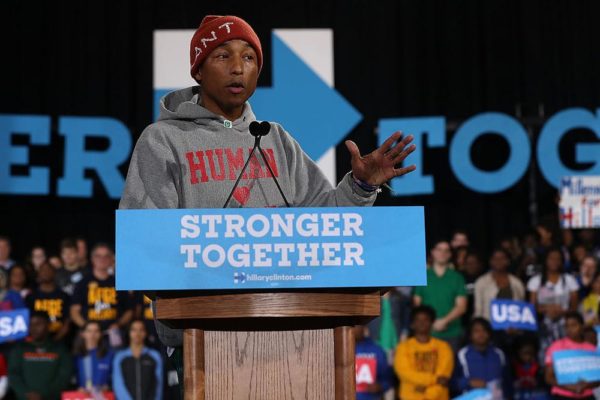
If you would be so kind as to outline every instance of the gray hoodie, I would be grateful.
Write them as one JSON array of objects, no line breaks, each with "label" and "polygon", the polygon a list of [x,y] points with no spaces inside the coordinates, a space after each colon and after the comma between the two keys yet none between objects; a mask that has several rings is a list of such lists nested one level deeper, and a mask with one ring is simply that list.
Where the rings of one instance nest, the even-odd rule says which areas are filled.
[{"label": "gray hoodie", "polygon": [[[199,105],[200,87],[196,86],[169,93],[161,99],[159,120],[145,129],[135,146],[119,208],[124,209],[169,208],[222,208],[254,144],[254,138],[248,133],[249,124],[256,119],[248,102],[240,119],[230,122]],[[271,132],[260,141],[272,169],[291,206],[296,207],[321,206],[368,206],[373,204],[377,194],[364,191],[354,183],[349,173],[345,175],[336,188],[332,187],[318,167],[303,151],[298,143],[278,123],[271,123]],[[256,151],[233,196],[228,207],[282,207],[284,203],[261,156]],[[173,346],[181,345],[181,332],[169,330],[158,322],[157,329],[160,337],[166,345]]]}]

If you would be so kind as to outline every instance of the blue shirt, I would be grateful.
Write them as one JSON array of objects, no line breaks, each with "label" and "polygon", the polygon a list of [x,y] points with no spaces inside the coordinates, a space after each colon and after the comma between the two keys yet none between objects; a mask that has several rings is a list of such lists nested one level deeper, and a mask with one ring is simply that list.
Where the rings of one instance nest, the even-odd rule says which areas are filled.
[{"label": "blue shirt", "polygon": [[98,388],[105,385],[110,386],[112,371],[112,362],[114,353],[110,350],[102,357],[98,357],[97,349],[93,349],[84,356],[76,356],[75,360],[77,375],[77,383],[79,387],[86,388],[88,381],[91,381],[92,386]]},{"label": "blue shirt", "polygon": [[[361,386],[357,385],[356,398],[358,400],[378,400],[381,398],[381,394],[391,388],[393,375],[391,367],[388,362],[386,352],[370,338],[366,338],[356,343],[355,354],[357,360],[361,358],[366,359],[371,359],[375,361],[376,368],[375,375],[375,382],[381,386],[382,390],[380,393],[367,393],[358,391]],[[360,373],[357,369],[357,378]]]},{"label": "blue shirt", "polygon": [[482,352],[475,349],[472,345],[468,345],[459,350],[453,378],[455,386],[460,392],[468,391],[473,389],[469,384],[470,379],[479,379],[489,383],[496,381],[501,385],[505,397],[509,397],[511,390],[511,382],[508,373],[509,369],[507,365],[504,353],[499,349],[493,346],[489,346]]}]

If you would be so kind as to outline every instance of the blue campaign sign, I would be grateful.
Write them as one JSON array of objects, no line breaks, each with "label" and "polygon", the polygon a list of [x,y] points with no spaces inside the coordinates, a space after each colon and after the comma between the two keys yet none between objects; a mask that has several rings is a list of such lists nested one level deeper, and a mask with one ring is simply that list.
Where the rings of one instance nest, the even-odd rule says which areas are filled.
[{"label": "blue campaign sign", "polygon": [[0,311],[0,343],[24,338],[28,335],[29,317],[29,310],[25,308],[8,311]]},{"label": "blue campaign sign", "polygon": [[509,300],[492,300],[490,307],[491,322],[493,330],[505,330],[511,328],[515,329],[537,331],[537,326],[535,310],[532,304],[523,301]]},{"label": "blue campaign sign", "polygon": [[592,351],[580,350],[563,350],[557,351],[552,354],[554,372],[559,385],[578,383],[580,381],[593,382],[600,381],[600,353]]},{"label": "blue campaign sign", "polygon": [[453,400],[493,400],[493,396],[491,390],[489,389],[475,389],[471,391],[470,391],[459,396],[454,398]]},{"label": "blue campaign sign", "polygon": [[411,286],[426,285],[424,218],[423,207],[337,207],[333,208],[214,209],[118,210],[116,216],[116,282],[118,290],[260,289]]}]

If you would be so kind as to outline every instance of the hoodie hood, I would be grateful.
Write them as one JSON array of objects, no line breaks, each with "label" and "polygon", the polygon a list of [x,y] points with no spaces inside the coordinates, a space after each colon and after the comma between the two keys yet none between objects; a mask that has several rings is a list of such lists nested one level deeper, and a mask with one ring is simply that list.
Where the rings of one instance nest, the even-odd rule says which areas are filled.
[{"label": "hoodie hood", "polygon": [[[160,111],[158,121],[175,120],[185,120],[192,121],[199,125],[208,126],[213,125],[221,127],[226,119],[222,116],[214,113],[208,110],[199,104],[201,98],[200,94],[202,89],[199,85],[171,92],[162,97],[160,101]],[[241,117],[232,122],[232,128],[240,132],[247,131],[250,123],[256,119],[249,103],[246,102]]]}]

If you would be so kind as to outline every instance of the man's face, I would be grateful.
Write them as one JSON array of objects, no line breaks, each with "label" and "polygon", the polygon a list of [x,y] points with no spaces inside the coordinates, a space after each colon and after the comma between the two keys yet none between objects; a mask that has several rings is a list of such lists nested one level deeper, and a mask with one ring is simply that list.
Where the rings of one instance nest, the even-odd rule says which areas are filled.
[{"label": "man's face", "polygon": [[450,260],[452,255],[451,251],[450,246],[447,242],[440,242],[433,248],[431,252],[432,258],[434,263],[443,265],[448,263]]},{"label": "man's face", "polygon": [[211,52],[200,67],[195,77],[200,82],[202,89],[203,106],[213,112],[222,114],[234,112],[241,109],[246,101],[255,91],[259,74],[256,51],[245,41],[236,39],[224,43]]},{"label": "man's face", "polygon": [[9,258],[11,249],[10,246],[9,242],[8,242],[5,240],[0,240],[0,260],[4,260]]},{"label": "man's face", "polygon": [[101,271],[106,272],[113,264],[113,254],[111,250],[105,247],[97,247],[92,254],[92,266],[95,271]]},{"label": "man's face", "polygon": [[38,316],[33,316],[30,320],[29,333],[33,341],[40,341],[44,340],[47,334],[48,330],[48,323],[45,319]]},{"label": "man's face", "polygon": [[420,312],[414,316],[411,327],[415,334],[430,334],[433,322],[427,314],[423,312]]},{"label": "man's face", "polygon": [[453,235],[453,236],[451,244],[453,249],[464,246],[469,246],[469,240],[466,234],[458,232]]},{"label": "man's face", "polygon": [[40,283],[49,283],[54,281],[55,279],[56,272],[54,267],[52,267],[49,263],[45,263],[40,266],[40,267],[38,271],[37,278],[37,282]]},{"label": "man's face", "polygon": [[470,338],[472,343],[476,346],[480,346],[484,347],[488,345],[490,338],[490,336],[488,332],[480,323],[474,324],[472,329]]},{"label": "man's face", "polygon": [[72,266],[73,265],[77,265],[78,263],[77,248],[66,247],[61,250],[61,258],[62,260],[64,265]]}]

